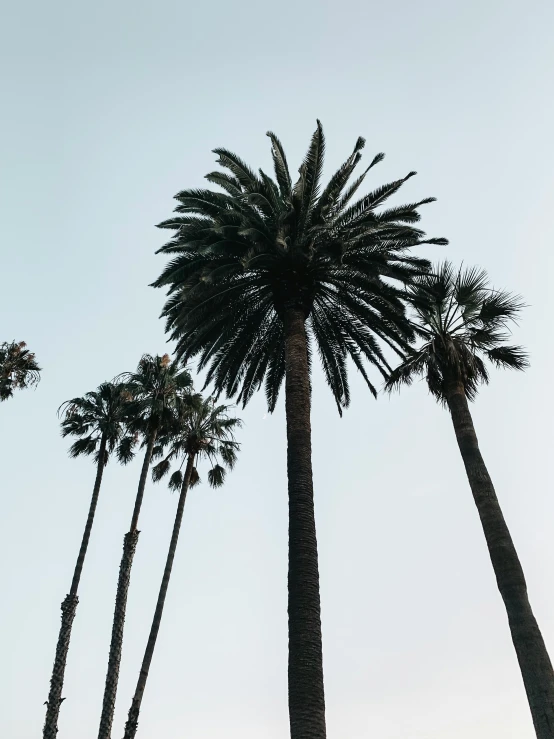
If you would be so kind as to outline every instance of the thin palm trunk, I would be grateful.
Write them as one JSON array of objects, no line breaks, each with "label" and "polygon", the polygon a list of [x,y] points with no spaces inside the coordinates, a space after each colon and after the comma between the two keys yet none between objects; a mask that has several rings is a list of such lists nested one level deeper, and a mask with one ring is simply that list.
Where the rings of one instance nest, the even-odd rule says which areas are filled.
[{"label": "thin palm trunk", "polygon": [[130,531],[124,536],[123,552],[119,572],[108,664],[99,730],[98,739],[110,739],[117,691],[122,650],[125,616],[132,564],[140,532],[137,529],[142,502],[157,432],[153,431],[149,437],[142,467],[132,519]]},{"label": "thin palm trunk", "polygon": [[287,308],[284,319],[286,376],[287,465],[288,474],[289,520],[288,621],[289,627],[289,641],[288,690],[291,739],[325,739],[326,735],[318,561],[314,508],[311,454],[310,385],[304,310],[295,307]]},{"label": "thin palm trunk", "polygon": [[78,588],[88,547],[98,501],[106,459],[106,434],[101,437],[96,477],[86,523],[79,552],[69,593],[61,604],[62,616],[49,692],[45,722],[43,730],[43,739],[55,739],[58,731],[58,720],[61,703],[67,656],[70,642],[72,627],[78,603]]},{"label": "thin palm trunk", "polygon": [[511,634],[519,663],[536,732],[537,739],[554,739],[554,671],[543,638],[529,602],[523,570],[504,518],[490,477],[479,449],[478,442],[468,404],[462,384],[452,384],[447,393],[447,399],[459,447],[464,463],[467,475],[480,518],[497,582],[507,612]]},{"label": "thin palm trunk", "polygon": [[159,630],[176,550],[182,521],[187,494],[194,464],[194,456],[190,455],[188,460],[179,498],[175,520],[165,567],[149,636],[142,663],[140,672],[125,728],[124,739],[134,739],[137,731],[140,709]]}]

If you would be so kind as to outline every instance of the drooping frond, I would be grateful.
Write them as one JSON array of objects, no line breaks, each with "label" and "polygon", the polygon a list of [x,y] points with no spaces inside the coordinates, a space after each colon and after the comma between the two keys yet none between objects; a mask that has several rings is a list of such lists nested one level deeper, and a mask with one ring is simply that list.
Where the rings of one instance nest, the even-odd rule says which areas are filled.
[{"label": "drooping frond", "polygon": [[217,464],[208,471],[208,481],[211,487],[216,488],[221,486],[224,484],[226,472],[225,468]]},{"label": "drooping frond", "polygon": [[157,464],[153,466],[152,471],[152,480],[157,483],[160,480],[169,472],[171,465],[170,461],[168,459],[164,459]]},{"label": "drooping frond", "polygon": [[526,369],[529,365],[528,355],[523,351],[521,347],[515,346],[499,346],[487,351],[486,355],[490,361],[498,367],[503,368],[515,369],[521,371]]},{"label": "drooping frond", "polygon": [[168,483],[168,488],[173,491],[179,491],[182,485],[183,475],[181,470],[176,470],[171,476]]}]

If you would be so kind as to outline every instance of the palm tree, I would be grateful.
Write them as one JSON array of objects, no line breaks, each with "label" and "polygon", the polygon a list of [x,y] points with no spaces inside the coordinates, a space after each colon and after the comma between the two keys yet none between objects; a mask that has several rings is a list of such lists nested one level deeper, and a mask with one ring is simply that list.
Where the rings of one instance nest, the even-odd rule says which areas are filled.
[{"label": "palm tree", "polygon": [[104,469],[115,450],[120,462],[127,463],[133,455],[134,438],[126,432],[126,423],[130,395],[120,384],[104,383],[97,389],[80,398],[74,398],[64,403],[59,409],[62,416],[62,436],[79,436],[68,452],[73,459],[83,455],[93,456],[96,463],[96,476],[85,527],[76,563],[69,593],[61,604],[62,620],[56,650],[43,733],[44,739],[55,739],[58,729],[57,725],[62,696],[65,669],[73,622],[78,604],[78,590],[97,506]]},{"label": "palm tree", "polygon": [[129,531],[125,534],[117,588],[109,656],[98,739],[110,739],[117,690],[122,649],[124,625],[131,570],[139,535],[138,526],[140,512],[149,468],[158,435],[165,433],[172,423],[175,404],[180,395],[192,386],[191,374],[177,361],[171,362],[169,355],[155,356],[144,354],[135,373],[123,373],[118,378],[133,397],[133,417],[129,423],[129,429],[142,435],[145,453]]},{"label": "palm tree", "polygon": [[523,306],[519,298],[506,292],[490,289],[487,273],[477,269],[456,270],[446,261],[431,275],[422,277],[408,290],[419,321],[417,330],[424,340],[422,346],[412,352],[392,373],[387,383],[388,390],[410,383],[418,376],[425,376],[431,394],[450,411],[455,433],[473,496],[480,518],[500,593],[503,599],[538,739],[554,739],[554,672],[543,638],[529,602],[523,570],[479,447],[468,402],[475,399],[480,384],[489,382],[486,360],[498,367],[523,370],[528,366],[527,356],[520,347],[509,345],[509,324],[516,319]]},{"label": "palm tree", "polygon": [[0,343],[0,402],[7,400],[13,396],[14,389],[23,389],[35,385],[39,382],[41,369],[35,358],[35,354],[26,349],[26,343],[13,341]]},{"label": "palm tree", "polygon": [[212,464],[207,476],[209,484],[214,488],[223,485],[227,468],[232,469],[236,460],[238,445],[234,438],[233,430],[241,425],[240,419],[228,416],[228,406],[215,404],[211,398],[204,400],[196,395],[195,404],[183,403],[178,416],[176,429],[167,440],[169,452],[165,458],[153,468],[153,479],[157,481],[167,474],[173,460],[179,461],[181,467],[186,464],[184,474],[179,467],[170,477],[169,486],[172,490],[181,490],[168,553],[152,624],[125,730],[124,739],[134,739],[137,730],[139,714],[162,616],[178,540],[188,488],[200,482],[196,468],[198,462],[204,458]]},{"label": "palm tree", "polygon": [[326,735],[322,655],[318,561],[312,479],[310,409],[310,344],[315,340],[327,380],[340,412],[350,402],[346,361],[350,357],[375,394],[364,364],[373,364],[385,376],[390,368],[382,352],[380,341],[401,351],[414,336],[405,315],[401,285],[428,267],[428,262],[412,255],[411,248],[424,243],[446,243],[446,239],[424,239],[424,233],[412,225],[420,219],[417,207],[434,199],[383,210],[378,210],[415,172],[379,188],[352,203],[369,170],[385,156],[379,153],[357,179],[350,182],[365,142],[359,137],[351,155],[324,187],[320,187],[325,143],[319,120],[296,181],[293,185],[283,147],[274,133],[269,133],[276,181],[261,170],[254,172],[239,157],[225,149],[215,149],[219,163],[231,173],[213,172],[206,179],[224,190],[224,194],[210,189],[185,190],[177,194],[177,215],[159,225],[175,231],[173,239],[159,250],[173,257],[154,285],[169,288],[169,298],[164,309],[169,333],[177,342],[177,356],[187,359],[198,355],[200,368],[208,367],[207,382],[245,405],[264,380],[269,411],[274,411],[280,387],[285,378],[288,453],[289,541],[288,602],[289,636],[289,713],[292,739],[323,739]]}]

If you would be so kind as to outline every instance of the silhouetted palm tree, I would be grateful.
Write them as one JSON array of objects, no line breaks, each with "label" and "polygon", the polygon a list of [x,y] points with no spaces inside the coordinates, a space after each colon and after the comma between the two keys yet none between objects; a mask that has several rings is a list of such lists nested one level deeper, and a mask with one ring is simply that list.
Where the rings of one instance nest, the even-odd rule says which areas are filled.
[{"label": "silhouetted palm tree", "polygon": [[117,377],[133,397],[133,416],[129,423],[129,429],[142,434],[145,453],[129,531],[124,537],[123,552],[120,566],[103,703],[98,738],[110,739],[120,667],[126,606],[132,565],[139,534],[138,523],[149,468],[152,460],[152,454],[158,435],[165,432],[172,422],[174,408],[180,395],[192,386],[191,374],[176,361],[172,362],[167,354],[155,357],[146,354],[141,359],[135,373],[126,373]]},{"label": "silhouetted palm tree", "polygon": [[0,402],[12,398],[14,389],[23,389],[35,385],[39,382],[41,369],[35,358],[35,354],[26,349],[26,342],[13,342],[0,343]]},{"label": "silhouetted palm tree", "polygon": [[[169,450],[167,456],[153,468],[153,480],[159,480],[169,472],[172,462],[177,461],[180,467],[172,475],[169,482],[170,489],[181,490],[168,553],[153,620],[138,680],[125,729],[125,739],[133,739],[136,734],[141,704],[159,629],[177,545],[188,488],[200,482],[196,468],[198,462],[205,458],[212,465],[207,475],[209,484],[213,487],[219,487],[224,483],[226,467],[230,469],[234,466],[239,446],[235,440],[233,430],[241,425],[240,419],[228,416],[229,407],[215,404],[211,398],[204,400],[197,395],[194,403],[181,403],[175,429],[166,440]],[[185,468],[184,474],[180,469],[184,464]]]},{"label": "silhouetted palm tree", "polygon": [[224,149],[215,149],[219,163],[231,173],[210,173],[206,178],[223,189],[225,194],[207,189],[185,190],[176,195],[178,215],[159,225],[176,231],[173,240],[159,250],[173,257],[154,285],[169,288],[169,298],[164,310],[168,330],[177,342],[177,355],[184,358],[199,356],[199,368],[208,367],[207,382],[245,404],[264,381],[269,410],[273,412],[283,378],[285,382],[288,453],[289,535],[288,613],[289,617],[289,708],[292,739],[323,739],[326,734],[322,656],[318,561],[312,484],[310,408],[310,340],[316,342],[327,381],[340,411],[348,403],[347,358],[351,358],[374,393],[364,363],[374,364],[385,377],[389,369],[379,341],[402,350],[413,337],[413,331],[405,316],[402,285],[428,267],[428,262],[411,254],[412,247],[425,243],[447,243],[444,239],[425,240],[423,232],[411,225],[420,220],[417,207],[432,200],[382,210],[378,210],[415,172],[377,189],[352,204],[353,198],[370,169],[384,157],[379,153],[360,177],[349,184],[365,142],[359,138],[351,155],[324,187],[320,186],[325,144],[319,121],[295,185],[292,181],[282,145],[274,134],[270,133],[276,181],[260,170],[257,174],[236,155]]},{"label": "silhouetted palm tree", "polygon": [[69,452],[72,459],[84,455],[92,455],[96,463],[97,472],[88,514],[69,593],[61,604],[62,620],[59,634],[50,686],[46,716],[43,732],[44,739],[55,739],[58,729],[57,725],[61,703],[66,661],[71,635],[72,626],[78,603],[78,589],[96,511],[104,469],[112,453],[116,452],[119,461],[126,463],[132,458],[134,438],[127,433],[125,423],[128,417],[130,394],[120,385],[104,382],[97,390],[66,402],[59,408],[62,415],[62,436],[80,436],[71,446]]},{"label": "silhouetted palm tree", "polygon": [[520,347],[509,345],[509,324],[516,319],[522,306],[521,299],[506,292],[490,289],[486,272],[476,269],[456,270],[447,262],[437,268],[436,274],[422,277],[409,290],[418,318],[418,332],[423,338],[422,346],[412,352],[400,366],[393,371],[386,386],[391,390],[402,384],[410,384],[416,376],[425,376],[430,391],[450,412],[458,444],[485,536],[498,587],[503,599],[538,739],[554,739],[554,672],[543,638],[529,603],[524,573],[479,447],[468,402],[475,399],[480,384],[489,380],[486,360],[499,367],[523,370],[528,364],[526,355]]}]

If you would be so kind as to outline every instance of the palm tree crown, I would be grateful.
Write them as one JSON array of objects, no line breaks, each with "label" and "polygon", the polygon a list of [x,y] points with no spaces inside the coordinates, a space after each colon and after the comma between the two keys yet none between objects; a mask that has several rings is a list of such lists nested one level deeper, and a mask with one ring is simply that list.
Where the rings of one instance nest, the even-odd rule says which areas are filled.
[{"label": "palm tree crown", "polygon": [[[152,473],[153,480],[157,481],[167,474],[173,461],[178,461],[181,467],[188,458],[192,458],[196,464],[203,458],[208,460],[212,466],[208,473],[208,482],[213,487],[218,487],[224,484],[227,469],[232,469],[236,461],[239,446],[234,437],[234,430],[242,425],[241,419],[229,416],[229,406],[216,404],[212,398],[204,399],[197,394],[181,401],[175,415],[175,424],[173,430],[161,442],[158,453],[166,446],[167,450],[166,457],[154,467]],[[179,490],[183,481],[183,475],[180,468],[173,472],[169,481],[170,489]],[[195,465],[190,483],[193,486],[201,482]]]},{"label": "palm tree crown", "polygon": [[168,354],[153,356],[145,353],[139,361],[136,372],[120,374],[116,379],[121,382],[133,398],[133,419],[131,423],[133,430],[141,432],[147,436],[154,430],[159,432],[166,425],[171,425],[173,418],[173,412],[178,396],[192,387],[192,378],[189,371],[181,365],[179,361],[171,361]]},{"label": "palm tree crown", "polygon": [[425,376],[430,392],[441,402],[445,403],[447,386],[451,383],[462,383],[468,400],[475,399],[480,383],[487,383],[489,378],[486,360],[497,366],[521,370],[528,366],[527,356],[521,347],[509,345],[509,324],[515,321],[523,306],[520,298],[507,292],[491,289],[487,272],[476,268],[455,270],[449,262],[444,262],[431,274],[418,277],[407,290],[418,320],[417,331],[424,343],[416,350],[412,350],[403,362],[390,375],[385,387],[391,390],[402,384],[411,384],[416,376]]},{"label": "palm tree crown", "polygon": [[106,456],[104,464],[106,464],[111,453],[115,450],[119,461],[123,463],[129,462],[133,457],[133,449],[137,437],[128,431],[132,411],[131,404],[132,397],[127,389],[121,384],[107,382],[101,384],[96,391],[87,392],[84,396],[71,399],[60,406],[59,413],[63,416],[62,425],[62,436],[76,436],[81,437],[71,445],[69,452],[71,457],[75,458],[82,455],[93,455],[98,463],[102,436],[106,437]]},{"label": "palm tree crown", "polygon": [[367,361],[377,367],[384,376],[390,370],[377,339],[401,349],[413,338],[413,331],[404,315],[403,290],[396,284],[409,282],[429,266],[426,261],[411,254],[411,247],[425,243],[446,244],[446,239],[424,239],[424,233],[413,225],[420,219],[418,207],[435,199],[384,209],[379,209],[415,172],[382,186],[352,203],[369,170],[385,156],[379,153],[357,179],[350,181],[366,141],[359,137],[352,153],[323,188],[321,182],[325,143],[322,127],[319,122],[299,172],[299,179],[293,185],[282,144],[270,131],[275,180],[260,169],[257,174],[228,149],[215,149],[219,163],[231,173],[213,172],[205,178],[226,192],[191,188],[176,194],[178,215],[159,225],[176,231],[173,239],[159,251],[174,256],[154,285],[169,287],[169,298],[164,309],[169,332],[177,342],[177,354],[185,359],[199,354],[199,368],[209,366],[206,382],[246,403],[264,380],[269,409],[273,411],[285,373],[284,312],[289,308],[301,309],[308,322],[308,338],[315,340],[327,380],[340,411],[350,401],[346,365],[350,356],[375,394],[363,364]]},{"label": "palm tree crown", "polygon": [[13,341],[0,343],[0,402],[12,398],[14,389],[23,389],[35,385],[39,382],[41,369],[35,358],[35,354],[26,349],[26,343]]}]

